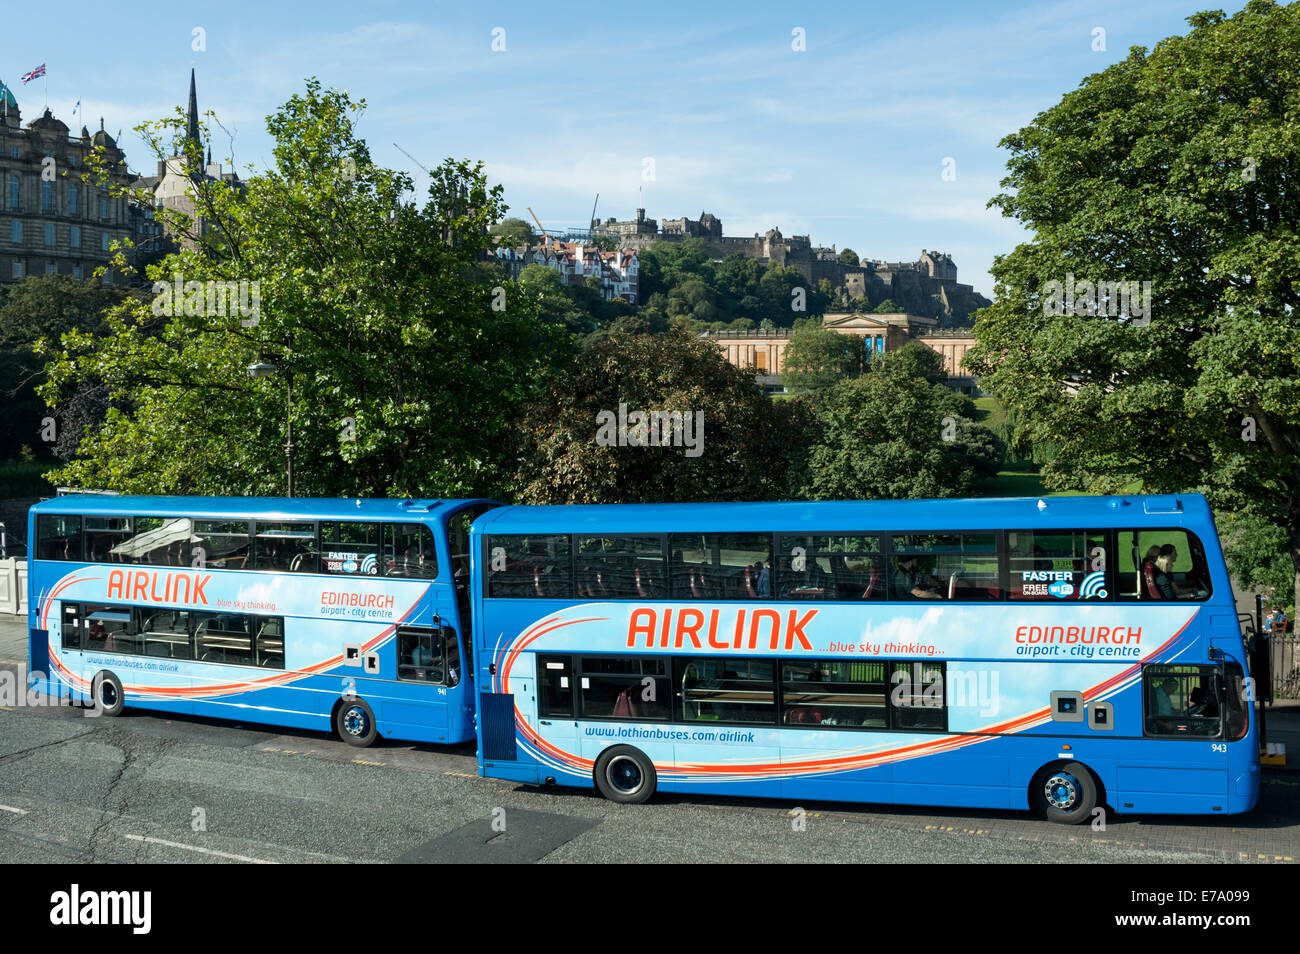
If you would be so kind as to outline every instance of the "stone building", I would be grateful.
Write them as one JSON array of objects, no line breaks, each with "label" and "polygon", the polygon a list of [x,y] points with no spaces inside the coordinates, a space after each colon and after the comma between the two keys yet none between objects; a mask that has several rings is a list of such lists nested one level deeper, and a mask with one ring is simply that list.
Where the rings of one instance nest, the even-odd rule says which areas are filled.
[{"label": "stone building", "polygon": [[[144,228],[127,200],[80,179],[88,170],[87,158],[101,146],[111,179],[118,187],[131,182],[124,154],[102,125],[93,135],[83,126],[78,135],[71,135],[68,126],[45,109],[42,115],[23,126],[18,102],[8,86],[0,84],[0,283],[16,282],[27,276],[61,274],[85,281],[112,258],[111,244]],[[109,271],[100,278],[106,284],[127,282],[131,276]]]},{"label": "stone building", "polygon": [[533,263],[556,270],[567,285],[583,285],[589,276],[599,277],[603,298],[608,301],[619,298],[633,305],[638,304],[639,288],[639,260],[636,250],[623,250],[603,251],[594,246],[576,242],[551,242],[542,246],[498,247],[489,257],[503,268],[510,280],[517,280],[525,267]]},{"label": "stone building", "polygon": [[[110,260],[112,242],[129,237],[133,244],[127,259],[133,263],[143,254],[166,251],[177,243],[190,242],[208,226],[196,209],[192,184],[204,178],[242,185],[236,175],[209,161],[194,170],[184,156],[175,156],[158,163],[157,176],[140,176],[129,172],[124,152],[102,126],[93,136],[83,125],[79,136],[69,135],[69,128],[46,109],[42,116],[22,126],[20,109],[12,91],[0,83],[0,282],[15,282],[29,275],[64,274],[85,281]],[[89,169],[86,159],[101,147],[114,185],[152,194],[152,204],[138,202],[80,180]],[[194,216],[195,234],[165,236],[154,210],[165,207]],[[195,77],[192,69],[186,140],[200,144]],[[104,273],[104,283],[124,284],[139,281],[134,273]]]},{"label": "stone building", "polygon": [[[849,314],[827,314],[823,320],[824,327],[838,332],[864,338],[864,352],[883,354],[896,350],[909,341],[917,341],[942,355],[949,387],[967,394],[980,393],[975,380],[963,367],[964,355],[976,342],[969,330],[939,329],[935,318],[910,314]],[[780,377],[784,371],[784,353],[792,333],[791,329],[707,332],[704,336],[718,345],[729,362],[738,367],[751,368],[767,390],[781,390]]]},{"label": "stone building", "polygon": [[593,219],[591,229],[592,233],[610,235],[618,238],[632,247],[637,247],[636,243],[641,239],[648,239],[647,243],[656,240],[659,234],[659,228],[656,220],[646,218],[644,209],[637,209],[633,220],[619,221],[611,217],[602,224]]},{"label": "stone building", "polygon": [[644,249],[658,241],[681,241],[692,238],[704,241],[716,261],[736,253],[764,264],[795,268],[814,289],[824,279],[856,308],[864,298],[870,307],[891,299],[908,312],[936,318],[942,327],[968,327],[972,312],[991,303],[969,285],[957,282],[957,268],[949,254],[924,249],[916,262],[887,262],[865,259],[855,266],[841,262],[836,247],[814,246],[809,235],[785,236],[777,227],[751,237],[724,236],[722,220],[702,210],[699,218],[665,219],[661,225],[638,208],[634,220],[591,220],[591,234],[614,237],[623,249]]}]

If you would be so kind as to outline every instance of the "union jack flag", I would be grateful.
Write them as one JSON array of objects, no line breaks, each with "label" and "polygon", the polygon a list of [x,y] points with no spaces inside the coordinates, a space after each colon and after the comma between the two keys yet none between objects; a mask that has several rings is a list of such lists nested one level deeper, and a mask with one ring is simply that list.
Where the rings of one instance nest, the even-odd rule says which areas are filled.
[{"label": "union jack flag", "polygon": [[45,76],[46,72],[46,66],[44,62],[41,65],[28,73],[22,75],[21,79],[25,85],[32,80]]}]

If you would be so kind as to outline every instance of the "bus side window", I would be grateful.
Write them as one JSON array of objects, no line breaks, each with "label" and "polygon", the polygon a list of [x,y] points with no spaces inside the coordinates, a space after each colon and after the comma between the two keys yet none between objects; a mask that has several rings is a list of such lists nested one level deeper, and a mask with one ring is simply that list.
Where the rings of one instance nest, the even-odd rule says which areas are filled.
[{"label": "bus side window", "polygon": [[1210,580],[1203,545],[1192,533],[1182,529],[1154,529],[1150,530],[1122,530],[1117,532],[1118,588],[1120,600],[1167,602],[1182,600],[1204,600],[1210,596]]},{"label": "bus side window", "polygon": [[398,678],[402,680],[439,684],[444,684],[444,647],[438,630],[428,628],[402,627],[397,632]]},{"label": "bus side window", "polygon": [[60,514],[40,514],[37,518],[37,558],[47,560],[64,560],[79,561],[82,556],[82,536],[80,516]]},{"label": "bus side window", "polygon": [[62,648],[66,650],[78,650],[82,648],[81,606],[76,603],[63,603],[61,618],[62,640]]},{"label": "bus side window", "polygon": [[1171,736],[1213,738],[1221,734],[1220,682],[1216,666],[1186,665],[1148,665],[1143,668],[1144,723],[1147,736]]},{"label": "bus side window", "polygon": [[437,576],[437,563],[432,533],[428,527],[420,524],[388,524],[384,531],[386,536],[384,559],[386,575],[432,579]]},{"label": "bus side window", "polygon": [[1248,715],[1250,703],[1245,697],[1245,674],[1240,663],[1230,662],[1225,665],[1221,695],[1223,700],[1225,737],[1231,740],[1244,739],[1248,729]]}]

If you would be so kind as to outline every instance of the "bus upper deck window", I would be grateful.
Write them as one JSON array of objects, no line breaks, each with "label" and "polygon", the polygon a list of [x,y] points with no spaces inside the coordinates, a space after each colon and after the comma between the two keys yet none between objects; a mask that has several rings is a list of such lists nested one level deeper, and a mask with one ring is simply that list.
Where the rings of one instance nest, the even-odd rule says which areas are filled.
[{"label": "bus upper deck window", "polygon": [[81,517],[76,515],[54,514],[40,514],[37,519],[37,558],[48,560],[81,560],[82,554]]},{"label": "bus upper deck window", "polygon": [[1188,600],[1199,601],[1207,599],[1211,593],[1210,575],[1203,545],[1194,535],[1183,529],[1156,529],[1152,530],[1123,530],[1116,533],[1118,566],[1118,592],[1120,600],[1163,602]]}]

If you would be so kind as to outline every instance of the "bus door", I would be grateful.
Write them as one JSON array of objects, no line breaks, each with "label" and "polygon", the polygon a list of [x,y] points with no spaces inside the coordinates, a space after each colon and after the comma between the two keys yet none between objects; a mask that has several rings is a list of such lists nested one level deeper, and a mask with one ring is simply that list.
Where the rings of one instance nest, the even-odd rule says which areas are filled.
[{"label": "bus door", "polygon": [[1239,689],[1242,680],[1226,676],[1223,664],[1154,664],[1143,667],[1142,681],[1143,745],[1119,763],[1120,810],[1208,813],[1227,810],[1226,798],[1233,780],[1230,776],[1230,752],[1247,727]]},{"label": "bus door", "polygon": [[[572,656],[539,654],[537,658],[535,692],[524,692],[524,697],[536,697],[536,716],[534,720],[529,706],[518,705],[527,722],[542,736],[567,751],[576,751],[578,746],[576,712],[577,687]],[[512,677],[512,686],[516,694],[516,700],[520,699],[519,681]]]},{"label": "bus door", "polygon": [[462,666],[459,637],[454,626],[440,624],[433,626],[398,626],[396,634],[397,686],[379,714],[387,734],[420,741],[441,742],[458,741],[463,734],[459,726],[466,719],[459,706]]}]

